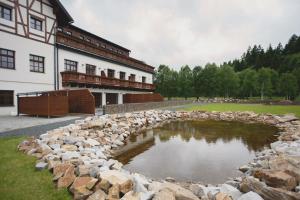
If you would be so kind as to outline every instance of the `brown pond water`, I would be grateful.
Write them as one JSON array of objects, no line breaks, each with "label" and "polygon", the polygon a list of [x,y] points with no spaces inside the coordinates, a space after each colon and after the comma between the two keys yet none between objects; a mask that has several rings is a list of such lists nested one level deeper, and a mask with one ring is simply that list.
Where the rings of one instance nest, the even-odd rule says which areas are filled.
[{"label": "brown pond water", "polygon": [[132,172],[136,172],[141,173],[151,178],[160,179],[167,177],[172,177],[179,181],[196,181],[215,184],[224,182],[229,177],[235,177],[241,174],[237,169],[241,165],[246,164],[254,158],[256,152],[261,150],[277,139],[275,135],[278,131],[275,127],[259,124],[247,124],[238,122],[212,121],[181,121],[171,122],[159,128],[148,130],[137,136],[131,135],[128,139],[126,144],[118,153],[116,159],[124,164],[124,168]]}]

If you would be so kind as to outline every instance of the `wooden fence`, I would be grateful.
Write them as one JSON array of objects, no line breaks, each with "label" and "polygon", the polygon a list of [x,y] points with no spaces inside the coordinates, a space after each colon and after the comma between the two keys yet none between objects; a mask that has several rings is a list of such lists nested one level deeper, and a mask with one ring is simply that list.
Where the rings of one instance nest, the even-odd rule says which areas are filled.
[{"label": "wooden fence", "polygon": [[153,93],[146,93],[144,94],[127,94],[123,95],[123,100],[124,104],[127,103],[137,103],[154,102],[159,102],[164,100],[162,96],[160,94],[156,93],[152,94]]},{"label": "wooden fence", "polygon": [[82,89],[80,90],[61,90],[57,91],[37,92],[18,94],[18,114],[24,114],[42,116],[61,116],[66,115],[69,113],[78,113],[95,114],[95,101],[93,96],[88,89]]}]

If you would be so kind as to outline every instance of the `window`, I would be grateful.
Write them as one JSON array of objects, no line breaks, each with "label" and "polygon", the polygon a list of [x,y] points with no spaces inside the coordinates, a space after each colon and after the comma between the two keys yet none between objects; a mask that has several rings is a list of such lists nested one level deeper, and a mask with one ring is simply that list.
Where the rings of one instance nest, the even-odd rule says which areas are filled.
[{"label": "window", "polygon": [[44,73],[44,57],[34,55],[30,54],[30,71],[33,72],[37,72]]},{"label": "window", "polygon": [[142,83],[146,83],[146,77],[142,76]]},{"label": "window", "polygon": [[57,31],[62,32],[63,30],[63,29],[59,27],[58,26]]},{"label": "window", "polygon": [[109,69],[108,70],[108,77],[110,78],[114,78],[115,76],[115,70]]},{"label": "window", "polygon": [[95,75],[96,73],[96,66],[92,65],[86,64],[86,74],[91,75]]},{"label": "window", "polygon": [[136,74],[135,76],[135,74],[131,74],[129,78],[130,81],[135,81]]},{"label": "window", "polygon": [[68,31],[65,32],[66,34],[71,36],[72,34],[72,32]]},{"label": "window", "polygon": [[121,80],[125,80],[125,72],[120,72],[120,78]]},{"label": "window", "polygon": [[0,48],[0,68],[13,69],[15,69],[15,52],[10,50]]},{"label": "window", "polygon": [[3,106],[14,106],[14,91],[10,90],[0,90],[0,107]]},{"label": "window", "polygon": [[73,61],[65,59],[65,64],[64,62],[65,66],[65,71],[70,71],[77,72],[77,62],[75,61]]},{"label": "window", "polygon": [[30,27],[37,30],[42,31],[42,20],[40,20],[36,18],[31,16],[30,21]]},{"label": "window", "polygon": [[84,38],[81,34],[79,37],[82,41]]},{"label": "window", "polygon": [[92,41],[88,38],[86,38],[85,41],[90,42]]},{"label": "window", "polygon": [[0,18],[7,19],[5,20],[10,20],[11,22],[12,18],[12,9],[8,7],[1,5],[0,6]]}]

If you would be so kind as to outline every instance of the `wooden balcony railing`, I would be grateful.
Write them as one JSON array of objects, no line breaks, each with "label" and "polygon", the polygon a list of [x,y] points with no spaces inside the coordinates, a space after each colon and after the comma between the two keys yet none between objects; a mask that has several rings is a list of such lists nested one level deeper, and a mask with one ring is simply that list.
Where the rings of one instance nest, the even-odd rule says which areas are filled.
[{"label": "wooden balcony railing", "polygon": [[62,80],[62,85],[75,84],[88,86],[99,87],[118,88],[134,90],[143,90],[154,91],[155,89],[155,85],[146,83],[130,81],[128,80],[123,80],[114,78],[110,78],[101,76],[84,74],[85,73],[74,72],[64,71],[66,72],[61,72]]},{"label": "wooden balcony railing", "polygon": [[110,60],[130,66],[137,69],[145,71],[150,73],[154,73],[154,67],[150,66],[143,62],[128,56],[120,55],[117,53],[112,52],[101,47],[97,47],[96,45],[80,39],[75,37],[71,35],[71,36],[61,32],[57,32],[57,43],[60,44],[72,47],[73,48],[88,52]]}]

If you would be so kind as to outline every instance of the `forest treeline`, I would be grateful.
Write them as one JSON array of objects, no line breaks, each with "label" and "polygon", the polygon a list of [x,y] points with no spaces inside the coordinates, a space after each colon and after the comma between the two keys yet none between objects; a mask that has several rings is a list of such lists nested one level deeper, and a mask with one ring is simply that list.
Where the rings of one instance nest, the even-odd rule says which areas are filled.
[{"label": "forest treeline", "polygon": [[265,50],[259,45],[255,45],[251,47],[242,55],[240,59],[236,59],[228,62],[225,62],[219,66],[213,63],[209,63],[204,66],[196,66],[192,69],[187,65],[182,67],[178,72],[167,65],[160,65],[156,71],[154,79],[156,86],[156,91],[169,98],[174,97],[221,97],[246,98],[259,96],[263,99],[275,96],[281,96],[287,99],[295,99],[300,93],[300,36],[293,35],[285,46],[280,43],[275,47],[270,46]]}]

